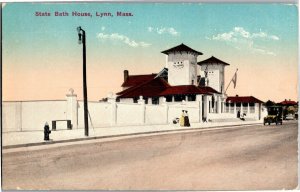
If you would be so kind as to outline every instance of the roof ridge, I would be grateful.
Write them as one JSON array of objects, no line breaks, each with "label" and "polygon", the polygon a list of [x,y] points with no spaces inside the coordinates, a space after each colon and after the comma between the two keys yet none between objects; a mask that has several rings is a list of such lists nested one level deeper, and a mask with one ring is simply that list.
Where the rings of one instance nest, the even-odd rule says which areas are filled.
[{"label": "roof ridge", "polygon": [[129,75],[129,77],[132,76],[144,76],[157,75],[157,73],[151,73],[153,74],[148,74],[134,75]]},{"label": "roof ridge", "polygon": [[203,53],[195,50],[196,49],[193,49],[190,47],[182,43],[178,45],[170,48],[166,50],[161,52],[162,53],[169,55],[167,54],[172,51],[178,51],[175,49],[184,48],[185,48],[189,50],[190,51],[197,53],[199,55],[203,55]]},{"label": "roof ridge", "polygon": [[185,86],[196,86],[194,85],[176,85],[174,86],[171,87]]},{"label": "roof ridge", "polygon": [[154,78],[156,78],[154,77],[158,75],[153,73],[152,74],[148,74],[136,75],[129,75],[126,80],[122,83],[121,87],[131,87],[137,85],[138,82],[139,84],[146,81],[147,80],[149,80]]},{"label": "roof ridge", "polygon": [[204,60],[197,62],[197,64],[204,64],[205,62],[210,63],[214,63],[209,61],[211,60],[216,60],[215,64],[216,63],[220,63],[226,65],[230,65],[230,64],[225,62],[220,59],[219,59],[216,57],[212,55],[212,56]]},{"label": "roof ridge", "polygon": [[[212,95],[208,91],[199,89],[196,85],[177,85],[175,86],[171,86],[166,89],[159,94],[163,96],[167,95],[182,94],[201,94]],[[179,89],[182,92],[180,93],[178,93]],[[182,93],[183,91],[185,93]]]},{"label": "roof ridge", "polygon": [[124,93],[122,93],[122,94],[117,97],[119,97],[129,92],[136,90],[138,88],[139,88],[144,85],[148,83],[157,79],[158,79],[164,83],[164,85],[170,86],[163,78],[157,77],[159,78],[154,78],[150,80],[146,81],[145,82],[135,86],[129,88],[118,93],[120,93],[124,91]]}]

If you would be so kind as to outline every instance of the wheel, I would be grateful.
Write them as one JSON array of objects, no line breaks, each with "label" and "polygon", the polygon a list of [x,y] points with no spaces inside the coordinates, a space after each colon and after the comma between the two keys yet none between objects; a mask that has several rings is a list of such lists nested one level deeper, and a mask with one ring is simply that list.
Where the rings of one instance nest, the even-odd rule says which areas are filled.
[{"label": "wheel", "polygon": [[272,122],[268,122],[268,125],[272,124],[270,123]]}]

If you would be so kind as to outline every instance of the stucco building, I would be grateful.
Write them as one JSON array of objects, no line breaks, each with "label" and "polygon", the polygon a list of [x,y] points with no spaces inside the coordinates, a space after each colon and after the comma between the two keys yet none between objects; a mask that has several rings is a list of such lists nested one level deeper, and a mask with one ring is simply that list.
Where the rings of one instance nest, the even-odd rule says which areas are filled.
[{"label": "stucco building", "polygon": [[[191,48],[184,44],[179,45],[161,52],[167,55],[166,63],[164,67],[160,72],[156,73],[140,75],[130,75],[128,70],[124,70],[124,83],[121,85],[123,90],[117,93],[117,101],[129,103],[137,103],[140,98],[144,99],[146,104],[161,104],[164,100],[168,103],[185,102],[192,102],[196,101],[201,103],[201,115],[204,120],[208,118],[207,114],[240,113],[250,114],[252,112],[258,114],[257,119],[261,118],[260,112],[262,102],[258,99],[252,96],[244,97],[234,96],[236,97],[228,97],[225,92],[224,88],[225,78],[225,70],[230,64],[223,61],[213,56],[207,59],[198,62],[198,56],[203,55],[202,53]],[[256,106],[257,108],[256,112],[252,109]]]}]

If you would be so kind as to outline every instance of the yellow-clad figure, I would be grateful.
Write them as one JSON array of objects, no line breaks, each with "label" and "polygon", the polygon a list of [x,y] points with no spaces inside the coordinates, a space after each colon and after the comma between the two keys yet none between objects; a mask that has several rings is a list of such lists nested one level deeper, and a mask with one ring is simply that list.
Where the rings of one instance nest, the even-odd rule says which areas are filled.
[{"label": "yellow-clad figure", "polygon": [[182,114],[179,120],[180,127],[181,125],[183,128],[184,124],[184,118],[185,114],[183,109]]}]

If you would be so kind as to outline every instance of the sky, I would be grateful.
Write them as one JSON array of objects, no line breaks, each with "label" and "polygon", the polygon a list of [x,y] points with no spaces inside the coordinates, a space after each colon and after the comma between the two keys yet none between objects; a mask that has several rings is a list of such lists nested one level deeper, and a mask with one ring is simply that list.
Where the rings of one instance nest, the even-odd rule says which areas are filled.
[{"label": "sky", "polygon": [[[87,45],[87,77],[88,99],[96,101],[105,97],[111,92],[115,93],[121,91],[121,85],[123,81],[123,70],[128,69],[130,75],[158,73],[165,65],[166,58],[162,51],[183,43],[204,54],[198,57],[198,62],[214,56],[230,64],[225,71],[225,87],[230,81],[238,67],[236,87],[229,86],[227,95],[252,96],[264,101],[270,100],[279,102],[285,99],[298,100],[298,9],[296,5],[277,3],[254,4],[210,3],[6,3],[2,8],[2,53],[2,99],[6,101],[27,100],[45,100],[64,99],[70,88],[73,88],[79,99],[82,99],[82,45],[78,44],[78,34],[76,29],[79,25],[86,31]],[[92,16],[73,16],[71,12],[84,13],[90,13]],[[117,12],[131,13],[133,16],[117,16]],[[55,16],[55,12],[66,12],[69,16]],[[41,13],[50,12],[50,16],[36,16],[37,12]],[[100,17],[101,12],[109,16]]]}]

